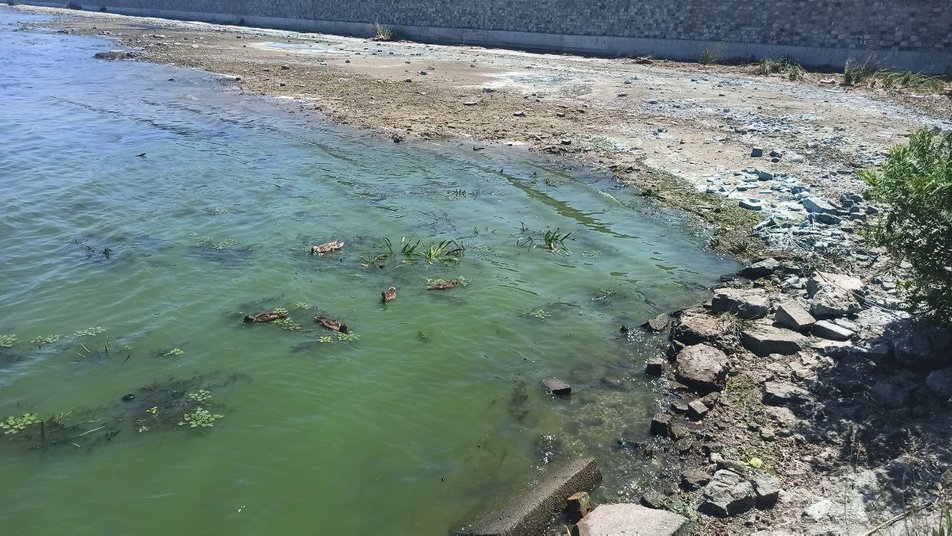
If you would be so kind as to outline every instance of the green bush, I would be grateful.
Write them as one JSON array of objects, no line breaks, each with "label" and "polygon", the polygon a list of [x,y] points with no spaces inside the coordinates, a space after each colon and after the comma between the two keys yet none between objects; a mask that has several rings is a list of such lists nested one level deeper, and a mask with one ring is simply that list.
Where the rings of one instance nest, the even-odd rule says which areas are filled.
[{"label": "green bush", "polygon": [[889,204],[886,212],[870,226],[868,235],[874,244],[885,248],[895,261],[908,263],[910,267],[908,279],[899,284],[913,311],[929,314],[942,322],[952,324],[952,131],[940,134],[927,130],[920,130],[911,136],[908,146],[893,148],[886,163],[877,172],[865,171],[860,174],[870,187],[869,192],[876,198]]}]

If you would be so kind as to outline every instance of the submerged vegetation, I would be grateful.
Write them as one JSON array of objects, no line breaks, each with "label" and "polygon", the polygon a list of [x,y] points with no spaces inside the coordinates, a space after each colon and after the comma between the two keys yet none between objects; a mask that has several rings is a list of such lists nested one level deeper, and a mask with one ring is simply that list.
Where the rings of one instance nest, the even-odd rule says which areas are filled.
[{"label": "submerged vegetation", "polygon": [[553,253],[569,254],[568,250],[565,246],[564,242],[570,238],[572,233],[562,233],[559,228],[536,231],[531,230],[522,222],[520,234],[516,241],[517,245],[531,249],[538,248]]},{"label": "submerged vegetation", "polygon": [[361,257],[361,265],[365,267],[376,266],[384,269],[392,260],[398,265],[416,264],[422,261],[429,265],[438,264],[459,263],[465,251],[465,246],[461,243],[454,239],[444,239],[424,244],[422,239],[414,237],[402,237],[398,253],[392,241],[385,236],[381,241],[386,250],[373,253]]}]

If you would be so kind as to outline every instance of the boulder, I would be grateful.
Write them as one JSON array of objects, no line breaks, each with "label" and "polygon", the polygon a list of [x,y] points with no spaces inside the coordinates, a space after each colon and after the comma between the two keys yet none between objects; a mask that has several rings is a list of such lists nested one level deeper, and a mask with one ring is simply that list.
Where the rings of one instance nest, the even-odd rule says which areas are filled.
[{"label": "boulder", "polygon": [[715,312],[727,312],[744,319],[755,319],[765,317],[769,310],[769,303],[765,291],[761,289],[744,289],[723,288],[714,290],[714,296],[711,303],[711,309]]},{"label": "boulder", "polygon": [[819,337],[831,340],[840,341],[845,341],[851,339],[855,334],[855,333],[845,328],[827,320],[822,320],[817,322],[813,325],[811,330],[813,334]]},{"label": "boulder", "polygon": [[863,309],[857,297],[862,296],[863,283],[860,279],[851,276],[822,272],[817,272],[807,281],[807,290],[810,297],[810,311],[816,318],[833,318],[857,313]]},{"label": "boulder", "polygon": [[666,497],[656,490],[650,489],[645,491],[640,500],[640,504],[649,508],[658,509],[663,509],[666,502]]},{"label": "boulder", "polygon": [[741,270],[740,274],[741,276],[752,280],[767,277],[775,273],[781,269],[781,264],[775,259],[769,258],[757,262],[750,265]]},{"label": "boulder", "polygon": [[716,343],[724,339],[727,328],[725,320],[701,312],[685,312],[679,319],[672,331],[671,339],[688,346],[704,343]]},{"label": "boulder", "polygon": [[870,394],[872,399],[887,409],[899,409],[912,406],[913,401],[913,396],[916,389],[916,385],[908,380],[901,377],[891,376],[876,382],[870,389]]},{"label": "boulder", "polygon": [[729,360],[725,353],[718,349],[705,344],[700,344],[684,348],[678,353],[675,359],[676,368],[675,373],[676,379],[680,382],[701,391],[718,391],[724,386],[729,368]]},{"label": "boulder", "polygon": [[917,324],[910,320],[889,326],[886,335],[897,361],[906,366],[911,367],[931,366],[948,361],[948,355],[952,345],[952,330],[933,326]]},{"label": "boulder", "polygon": [[604,504],[598,506],[587,516],[576,525],[579,536],[686,536],[688,532],[688,518],[667,511],[653,509],[634,504]]},{"label": "boulder", "polygon": [[659,377],[663,374],[666,361],[663,357],[655,357],[651,358],[646,361],[645,374],[650,376]]},{"label": "boulder", "polygon": [[807,342],[806,338],[799,334],[792,331],[761,324],[744,329],[741,334],[741,341],[745,348],[757,355],[763,357],[773,354],[791,355],[797,353],[805,347]]},{"label": "boulder", "polygon": [[926,383],[930,391],[937,396],[947,398],[952,396],[952,367],[948,367],[931,372],[927,377]]},{"label": "boulder", "polygon": [[709,412],[709,408],[699,399],[693,401],[688,404],[689,411],[688,412],[689,417],[695,420],[703,419],[705,415]]},{"label": "boulder", "polygon": [[655,436],[670,437],[671,433],[672,416],[670,414],[661,412],[653,416],[650,426],[650,434]]},{"label": "boulder", "polygon": [[511,502],[461,531],[460,536],[527,536],[541,534],[552,519],[552,515],[563,508],[568,497],[582,490],[591,490],[601,481],[602,476],[594,459],[587,457],[551,467],[543,475],[539,483],[528,492],[514,498]]},{"label": "boulder", "polygon": [[728,517],[748,511],[756,505],[756,495],[753,485],[741,475],[729,470],[718,470],[704,489],[702,501],[698,508],[701,513],[717,517]]},{"label": "boulder", "polygon": [[800,332],[808,330],[816,321],[813,316],[795,301],[787,301],[779,305],[774,317],[775,323],[783,327]]},{"label": "boulder", "polygon": [[787,382],[771,381],[764,384],[763,393],[763,402],[768,405],[775,406],[797,407],[813,403],[813,399],[808,391]]}]

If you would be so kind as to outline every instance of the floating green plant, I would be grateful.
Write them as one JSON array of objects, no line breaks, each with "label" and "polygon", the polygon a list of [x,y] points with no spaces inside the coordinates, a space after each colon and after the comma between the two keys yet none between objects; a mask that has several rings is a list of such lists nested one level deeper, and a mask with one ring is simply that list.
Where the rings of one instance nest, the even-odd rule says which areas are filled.
[{"label": "floating green plant", "polygon": [[194,411],[184,413],[182,421],[178,422],[179,426],[187,426],[191,428],[204,428],[213,427],[215,422],[225,416],[221,414],[213,414],[207,410],[201,407],[197,407]]},{"label": "floating green plant", "polygon": [[9,348],[15,345],[18,341],[18,337],[14,334],[7,334],[3,335],[0,335],[0,348]]},{"label": "floating green plant", "polygon": [[42,421],[37,415],[30,413],[26,413],[21,416],[10,416],[0,422],[0,429],[4,429],[4,435],[15,435],[24,430],[30,426],[41,423]]},{"label": "floating green plant", "polygon": [[308,310],[310,306],[306,303],[302,302],[297,302],[293,305],[294,310]]},{"label": "floating green plant", "polygon": [[93,327],[81,330],[75,331],[73,335],[77,337],[82,337],[95,336],[101,334],[105,332],[104,328],[100,326]]},{"label": "floating green plant", "polygon": [[334,341],[332,337],[330,336],[320,336],[318,340],[319,343],[333,343]]},{"label": "floating green plant", "polygon": [[205,389],[201,389],[196,392],[189,393],[186,397],[187,400],[201,404],[206,402],[210,400],[212,396],[211,392]]},{"label": "floating green plant", "polygon": [[425,261],[429,264],[452,262],[459,262],[465,248],[454,240],[441,240],[441,241],[430,245],[423,250],[422,255]]},{"label": "floating green plant", "polygon": [[360,335],[354,332],[342,333],[339,332],[337,336],[339,341],[344,342],[356,342],[360,340]]},{"label": "floating green plant", "polygon": [[289,331],[300,331],[304,328],[301,325],[289,317],[287,317],[273,322],[273,324],[278,326],[282,329]]},{"label": "floating green plant", "polygon": [[550,317],[552,315],[541,308],[537,308],[532,310],[525,314],[525,316],[531,317],[536,319],[543,320]]},{"label": "floating green plant", "polygon": [[162,356],[167,357],[176,357],[184,355],[184,351],[177,347],[172,347],[161,354]]},{"label": "floating green plant", "polygon": [[31,341],[32,344],[36,344],[41,346],[47,344],[51,344],[56,342],[62,337],[56,333],[51,335],[41,336],[34,337]]},{"label": "floating green plant", "polygon": [[564,246],[564,241],[569,239],[572,233],[561,233],[559,227],[553,230],[549,229],[540,232],[531,230],[522,222],[520,233],[516,241],[517,245],[527,247],[530,249],[539,248],[554,253],[569,254],[568,249]]},{"label": "floating green plant", "polygon": [[433,330],[419,330],[417,333],[417,338],[422,342],[431,342],[433,338],[434,334]]}]

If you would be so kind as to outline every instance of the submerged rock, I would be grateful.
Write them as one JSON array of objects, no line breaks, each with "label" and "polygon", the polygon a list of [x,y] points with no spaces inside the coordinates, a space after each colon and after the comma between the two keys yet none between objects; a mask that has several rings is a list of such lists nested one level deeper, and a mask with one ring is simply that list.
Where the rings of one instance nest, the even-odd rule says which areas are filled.
[{"label": "submerged rock", "polygon": [[554,377],[543,380],[543,383],[547,390],[552,394],[558,396],[567,396],[571,394],[572,390],[572,386],[563,380]]}]

